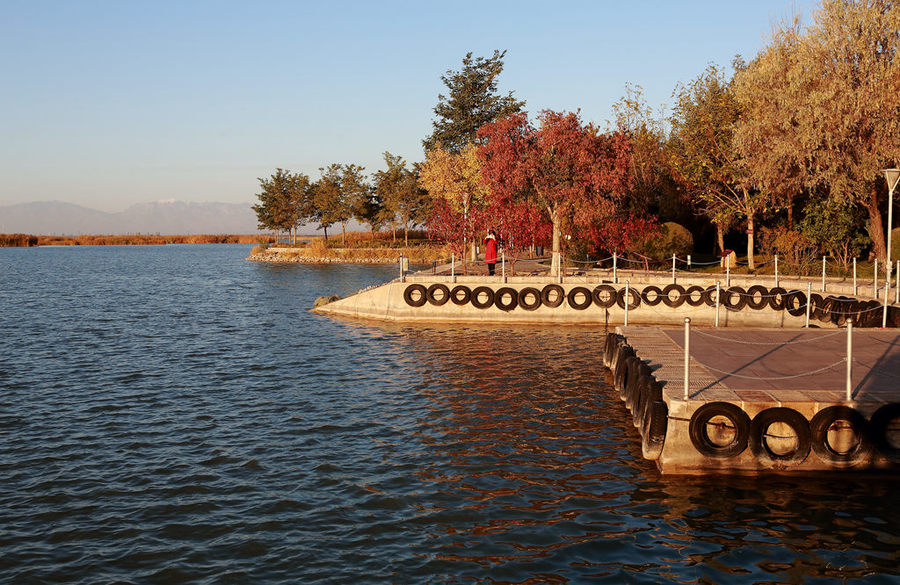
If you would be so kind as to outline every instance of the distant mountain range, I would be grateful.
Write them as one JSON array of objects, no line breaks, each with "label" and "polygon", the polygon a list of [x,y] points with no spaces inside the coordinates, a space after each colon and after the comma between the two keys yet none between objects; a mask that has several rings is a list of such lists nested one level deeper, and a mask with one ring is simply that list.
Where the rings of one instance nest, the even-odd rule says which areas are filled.
[{"label": "distant mountain range", "polygon": [[37,202],[4,206],[0,206],[0,233],[26,233],[38,235],[122,234],[160,234],[164,235],[189,234],[249,234],[258,233],[256,215],[249,204],[213,203],[198,203],[170,200],[164,200],[134,205],[121,212],[110,213],[59,201]]}]

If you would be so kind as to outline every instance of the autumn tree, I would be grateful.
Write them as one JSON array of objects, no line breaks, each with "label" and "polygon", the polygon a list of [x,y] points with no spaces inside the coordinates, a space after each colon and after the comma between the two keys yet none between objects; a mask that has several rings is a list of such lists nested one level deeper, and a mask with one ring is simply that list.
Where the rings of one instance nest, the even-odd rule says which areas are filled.
[{"label": "autumn tree", "polygon": [[296,228],[307,222],[313,214],[312,207],[312,191],[309,177],[301,173],[295,174],[283,169],[278,168],[275,173],[268,178],[259,178],[261,191],[256,195],[260,202],[252,206],[257,215],[259,229],[269,229],[290,233],[293,244],[296,234]]},{"label": "autumn tree", "polygon": [[482,173],[494,196],[505,199],[530,201],[545,212],[552,226],[553,275],[558,274],[561,230],[564,219],[576,216],[578,211],[591,210],[591,214],[611,215],[628,185],[629,142],[621,130],[604,135],[591,125],[583,125],[578,114],[545,110],[538,116],[539,128],[532,125],[525,114],[515,114],[482,127],[478,133],[483,142],[478,151],[483,164]]},{"label": "autumn tree", "polygon": [[[709,65],[703,74],[686,86],[682,86],[676,93],[676,103],[673,113],[670,151],[675,172],[693,196],[703,203],[705,211],[719,231],[720,248],[723,228],[734,220],[742,220],[746,224],[748,265],[751,270],[755,269],[754,254],[754,234],[755,220],[766,208],[771,199],[756,188],[747,170],[746,162],[735,147],[733,138],[735,126],[743,113],[728,80],[717,66]],[[741,69],[744,65],[737,59],[734,68]]]},{"label": "autumn tree", "polygon": [[[460,222],[459,228],[442,230],[446,233],[452,233],[462,241],[461,250],[471,249],[472,260],[475,261],[475,235],[478,225],[477,221],[490,191],[482,179],[481,162],[474,144],[468,144],[458,154],[454,154],[440,147],[436,147],[426,153],[426,159],[420,167],[419,183],[436,200],[443,200],[447,205],[446,220]],[[442,208],[437,209],[442,212]]]},{"label": "autumn tree", "polygon": [[388,218],[398,223],[404,231],[404,243],[408,246],[408,231],[411,226],[424,223],[428,216],[431,201],[427,191],[419,187],[417,174],[415,170],[406,168],[406,163],[402,157],[393,155],[388,152],[383,152],[386,168],[374,174],[375,191],[383,206],[384,212],[383,217]]},{"label": "autumn tree", "polygon": [[438,94],[438,104],[434,107],[433,133],[422,142],[426,151],[431,151],[438,145],[448,152],[455,154],[460,152],[469,144],[475,141],[478,129],[485,124],[519,111],[524,107],[525,102],[516,100],[511,91],[505,96],[498,94],[497,88],[498,78],[503,69],[503,59],[506,53],[495,50],[493,56],[489,58],[478,57],[473,59],[472,52],[468,53],[463,60],[462,70],[457,71],[449,70],[441,78],[448,91],[448,95]]},{"label": "autumn tree", "polygon": [[324,230],[327,238],[327,228],[334,224],[340,223],[342,232],[342,245],[346,244],[346,225],[352,219],[359,216],[364,207],[366,200],[370,195],[370,190],[365,181],[363,174],[364,168],[353,164],[343,165],[335,163],[319,169],[322,175],[316,185],[314,198],[316,218]]},{"label": "autumn tree", "polygon": [[769,45],[741,78],[741,84],[748,87],[748,100],[757,99],[763,93],[775,94],[784,104],[780,107],[765,106],[753,119],[759,128],[747,132],[751,138],[757,135],[764,144],[755,150],[757,156],[766,156],[765,148],[788,161],[784,169],[772,163],[772,181],[786,191],[795,190],[798,177],[809,192],[824,193],[829,198],[862,205],[868,213],[868,229],[878,255],[883,257],[886,252],[882,215],[886,190],[880,169],[900,164],[900,5],[886,0],[824,0],[811,25],[804,31],[792,23],[777,30]]}]

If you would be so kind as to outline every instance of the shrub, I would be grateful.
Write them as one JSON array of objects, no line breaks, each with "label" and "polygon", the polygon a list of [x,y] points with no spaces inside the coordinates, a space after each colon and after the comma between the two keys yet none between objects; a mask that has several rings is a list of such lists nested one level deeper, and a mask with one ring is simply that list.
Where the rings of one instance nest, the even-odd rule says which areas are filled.
[{"label": "shrub", "polygon": [[651,258],[663,260],[669,258],[674,254],[680,257],[684,257],[692,253],[694,246],[693,236],[685,227],[673,222],[667,222],[662,224],[659,230],[646,241],[645,248],[645,254]]}]

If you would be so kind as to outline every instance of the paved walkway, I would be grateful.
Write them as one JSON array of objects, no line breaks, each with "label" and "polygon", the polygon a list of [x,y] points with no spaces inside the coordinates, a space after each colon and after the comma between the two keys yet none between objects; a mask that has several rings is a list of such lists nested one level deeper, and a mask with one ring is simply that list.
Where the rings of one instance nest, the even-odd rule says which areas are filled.
[{"label": "paved walkway", "polygon": [[[847,330],[721,329],[693,327],[691,333],[690,399],[703,401],[722,400],[757,402],[840,402],[845,398]],[[854,401],[877,404],[900,401],[900,330],[853,329],[853,357],[851,381]],[[649,361],[657,378],[666,380],[665,393],[679,399],[683,397],[684,329],[657,327],[622,327],[621,330],[641,358]]]}]

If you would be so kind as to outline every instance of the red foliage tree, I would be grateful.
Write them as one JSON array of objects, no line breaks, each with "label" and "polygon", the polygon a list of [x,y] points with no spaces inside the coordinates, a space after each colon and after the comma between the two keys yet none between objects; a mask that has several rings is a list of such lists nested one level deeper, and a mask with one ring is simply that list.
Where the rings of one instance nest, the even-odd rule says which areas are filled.
[{"label": "red foliage tree", "polygon": [[483,143],[479,148],[483,180],[490,186],[493,197],[499,200],[530,201],[546,212],[552,225],[553,274],[558,274],[558,257],[562,221],[582,207],[612,215],[616,202],[627,189],[629,178],[630,142],[621,130],[604,135],[591,125],[583,125],[578,114],[544,110],[539,116],[540,128],[535,128],[524,113],[516,114],[481,127],[478,134]]},{"label": "red foliage tree", "polygon": [[506,259],[510,261],[512,274],[515,274],[515,264],[524,252],[533,246],[545,243],[551,236],[551,224],[547,222],[539,208],[529,201],[517,201],[509,199],[492,198],[492,202],[487,211],[486,222],[488,228],[492,227],[498,232]]}]

